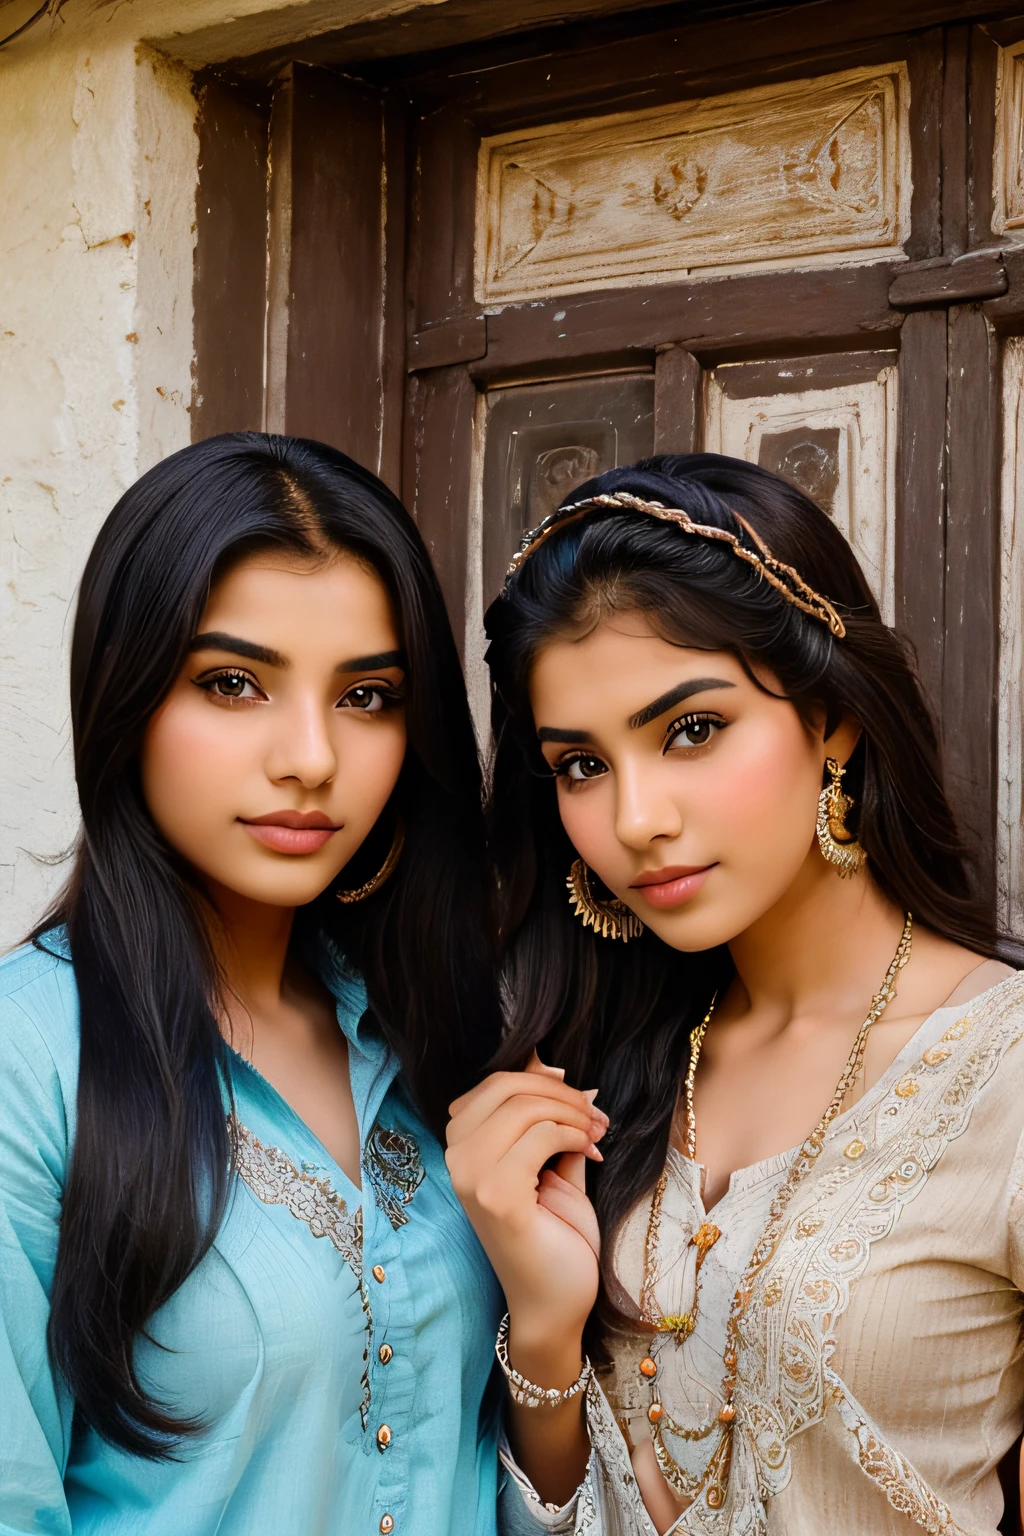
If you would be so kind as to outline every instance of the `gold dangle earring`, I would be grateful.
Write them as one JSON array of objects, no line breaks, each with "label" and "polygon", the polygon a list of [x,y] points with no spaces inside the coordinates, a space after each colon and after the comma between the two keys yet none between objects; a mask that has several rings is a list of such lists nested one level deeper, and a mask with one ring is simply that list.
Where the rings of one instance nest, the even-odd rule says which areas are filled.
[{"label": "gold dangle earring", "polygon": [[836,868],[841,879],[860,873],[866,861],[866,853],[854,834],[846,827],[846,818],[855,801],[842,790],[841,784],[845,771],[834,758],[828,757],[825,765],[831,781],[822,791],[819,798],[816,831],[820,849],[825,859]]},{"label": "gold dangle earring", "polygon": [[603,902],[594,897],[590,885],[590,873],[584,861],[578,857],[573,864],[566,882],[575,916],[580,917],[585,928],[591,928],[602,937],[627,943],[643,933],[644,925],[625,903],[615,897]]},{"label": "gold dangle earring", "polygon": [[340,890],[335,893],[338,900],[343,904],[352,904],[362,901],[375,893],[393,873],[397,865],[404,846],[405,834],[404,824],[399,819],[391,847],[383,865],[376,875],[359,887],[347,890]]}]

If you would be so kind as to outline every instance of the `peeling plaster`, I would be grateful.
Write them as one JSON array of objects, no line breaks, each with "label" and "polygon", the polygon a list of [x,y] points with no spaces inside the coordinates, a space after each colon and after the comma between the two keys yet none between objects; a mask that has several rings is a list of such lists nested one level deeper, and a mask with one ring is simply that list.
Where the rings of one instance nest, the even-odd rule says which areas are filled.
[{"label": "peeling plaster", "polygon": [[193,219],[197,147],[189,72],[125,38],[94,36],[77,45],[63,31],[46,47],[11,49],[0,64],[0,279],[0,611],[0,947],[16,940],[37,916],[67,871],[53,860],[74,841],[77,819],[71,764],[67,666],[76,583],[98,527],[118,496],[146,467],[189,440]]}]

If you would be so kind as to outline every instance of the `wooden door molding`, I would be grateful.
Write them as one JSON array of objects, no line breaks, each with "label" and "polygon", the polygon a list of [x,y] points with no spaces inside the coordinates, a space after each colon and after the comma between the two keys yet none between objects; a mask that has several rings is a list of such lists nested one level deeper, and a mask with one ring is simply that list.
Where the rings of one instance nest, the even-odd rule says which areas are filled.
[{"label": "wooden door molding", "polygon": [[954,799],[983,857],[983,883],[994,895],[998,718],[999,578],[999,472],[998,345],[978,305],[963,305],[949,310],[947,497],[944,610],[945,618],[942,706],[946,763]]},{"label": "wooden door molding", "polygon": [[267,265],[267,170],[270,92],[208,76],[198,79],[199,182],[196,203],[196,248],[193,286],[195,355],[191,414],[193,440],[230,430],[259,430],[262,424]]},{"label": "wooden door molding", "polygon": [[407,392],[402,484],[403,499],[415,517],[428,548],[445,595],[456,641],[462,652],[466,635],[468,556],[468,518],[474,483],[474,422],[478,393],[464,365],[431,369],[411,376]]},{"label": "wooden door molding", "polygon": [[196,382],[192,435],[247,428],[281,431],[331,442],[399,488],[405,363],[404,283],[405,120],[379,89],[320,68],[290,64],[256,101],[244,85],[218,79],[207,83],[201,96],[196,287]]},{"label": "wooden door molding", "polygon": [[947,381],[947,315],[945,309],[909,314],[902,329],[900,364],[904,377],[914,379],[914,390],[900,389],[897,458],[897,506],[895,562],[896,624],[913,642],[922,681],[934,710],[941,709],[945,626],[946,408]]}]

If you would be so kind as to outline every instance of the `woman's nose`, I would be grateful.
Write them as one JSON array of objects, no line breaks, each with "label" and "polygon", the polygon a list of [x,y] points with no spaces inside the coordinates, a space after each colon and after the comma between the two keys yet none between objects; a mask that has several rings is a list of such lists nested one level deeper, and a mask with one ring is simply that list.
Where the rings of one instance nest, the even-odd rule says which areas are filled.
[{"label": "woman's nose", "polygon": [[623,845],[642,851],[656,838],[676,838],[681,834],[683,825],[680,809],[673,798],[667,794],[659,773],[646,771],[642,766],[625,764],[617,769],[616,835]]},{"label": "woman's nose", "polygon": [[337,772],[337,756],[322,703],[315,698],[297,700],[295,706],[280,713],[275,722],[277,733],[268,765],[269,776],[276,781],[295,778],[306,788],[315,788],[331,780]]}]

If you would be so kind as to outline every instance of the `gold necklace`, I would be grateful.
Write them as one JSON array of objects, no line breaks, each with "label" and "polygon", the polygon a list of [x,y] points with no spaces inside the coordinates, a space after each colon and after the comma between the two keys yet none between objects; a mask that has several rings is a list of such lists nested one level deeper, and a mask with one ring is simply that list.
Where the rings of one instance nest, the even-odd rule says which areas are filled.
[{"label": "gold necklace", "polygon": [[[786,1209],[798,1187],[814,1166],[828,1130],[861,1073],[869,1032],[896,994],[899,973],[911,957],[913,919],[907,911],[901,938],[884,980],[857,1035],[834,1094],[821,1119],[799,1149],[770,1207],[768,1218],[732,1298],[727,1324],[721,1390],[722,1406],[714,1416],[697,1426],[681,1426],[667,1412],[655,1384],[659,1365],[650,1353],[639,1364],[640,1375],[650,1386],[650,1401],[647,1411],[659,1467],[676,1491],[693,1499],[704,1493],[709,1508],[722,1508],[726,1495],[737,1409],[734,1403],[741,1323],[751,1303],[755,1278],[777,1248]],[[654,1192],[645,1243],[640,1315],[660,1333],[670,1333],[679,1346],[692,1334],[699,1313],[697,1284],[702,1260],[721,1233],[712,1223],[704,1222],[690,1242],[698,1248],[692,1311],[679,1317],[658,1314],[654,1297],[661,1210],[667,1182],[667,1172],[663,1172]],[[664,1431],[688,1441],[704,1440],[718,1428],[718,1438],[702,1476],[689,1475],[674,1459],[664,1442]],[[693,1083],[703,1041],[714,1007],[714,999],[706,1017],[692,1032],[690,1061],[685,1083],[686,1133],[685,1152],[695,1162],[696,1130],[693,1102]]]},{"label": "gold necklace", "polygon": [[[689,1241],[697,1250],[694,1274],[694,1299],[690,1312],[676,1315],[658,1313],[654,1292],[656,1281],[656,1248],[663,1201],[667,1185],[667,1168],[662,1173],[655,1188],[645,1240],[643,1278],[640,1299],[640,1316],[659,1332],[671,1333],[678,1346],[694,1331],[699,1314],[699,1285],[700,1269],[707,1254],[722,1234],[714,1223],[705,1221]],[[690,1039],[690,1058],[685,1081],[684,1100],[686,1112],[685,1156],[695,1161],[696,1129],[693,1101],[694,1078],[702,1044],[717,1001],[717,993],[702,1021],[692,1032]],[[649,1355],[640,1365],[641,1374],[652,1379],[657,1367]]]}]

